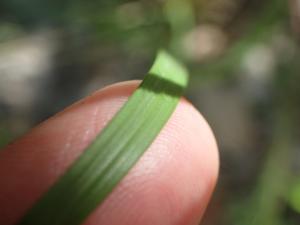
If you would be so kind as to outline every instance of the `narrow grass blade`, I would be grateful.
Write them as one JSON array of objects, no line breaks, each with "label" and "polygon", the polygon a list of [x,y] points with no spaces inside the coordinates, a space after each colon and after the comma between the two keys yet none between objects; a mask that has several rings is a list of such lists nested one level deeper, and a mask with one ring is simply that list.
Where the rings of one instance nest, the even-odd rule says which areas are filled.
[{"label": "narrow grass blade", "polygon": [[23,218],[18,225],[80,225],[86,218],[108,195],[117,184],[123,178],[142,155],[158,134],[174,110],[182,93],[186,86],[188,81],[188,76],[186,70],[164,51],[160,51],[154,64],[142,83],[112,120],[96,138],[81,156],[73,164],[67,171],[34,206]]}]

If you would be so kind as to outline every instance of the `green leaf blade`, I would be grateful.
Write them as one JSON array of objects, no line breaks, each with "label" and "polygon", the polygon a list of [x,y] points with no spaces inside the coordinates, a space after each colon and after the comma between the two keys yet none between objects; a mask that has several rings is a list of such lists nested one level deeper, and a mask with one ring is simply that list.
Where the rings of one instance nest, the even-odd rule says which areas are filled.
[{"label": "green leaf blade", "polygon": [[18,225],[80,225],[92,211],[100,204],[101,204],[113,189],[135,164],[151,144],[170,117],[176,106],[188,82],[188,76],[187,71],[166,52],[160,51],[155,62],[150,71],[139,87],[120,110],[78,159],[72,165],[67,171],[49,190],[25,216]]}]

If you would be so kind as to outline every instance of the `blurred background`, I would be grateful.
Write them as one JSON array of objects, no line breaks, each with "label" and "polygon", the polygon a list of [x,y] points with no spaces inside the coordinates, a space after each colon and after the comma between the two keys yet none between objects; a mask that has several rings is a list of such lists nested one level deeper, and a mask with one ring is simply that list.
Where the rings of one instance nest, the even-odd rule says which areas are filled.
[{"label": "blurred background", "polygon": [[0,0],[0,146],[3,146],[32,127],[75,101],[108,84],[131,79],[142,79],[154,59],[155,53],[161,47],[167,48],[188,66],[191,74],[191,80],[186,95],[205,116],[216,134],[220,150],[221,160],[220,178],[212,201],[205,216],[203,225],[295,225],[300,224],[300,98],[300,0],[142,0],[138,1],[122,0],[68,0],[64,1],[52,0]]}]

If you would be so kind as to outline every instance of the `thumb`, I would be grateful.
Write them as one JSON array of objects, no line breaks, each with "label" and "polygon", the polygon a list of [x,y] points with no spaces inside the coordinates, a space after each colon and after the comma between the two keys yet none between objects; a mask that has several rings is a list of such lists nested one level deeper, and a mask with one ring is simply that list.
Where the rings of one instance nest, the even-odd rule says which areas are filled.
[{"label": "thumb", "polygon": [[[140,224],[158,225],[197,224],[207,204],[216,180],[218,168],[218,160],[217,149],[214,138],[207,124],[197,111],[186,100],[181,100],[170,120],[150,147],[140,160],[100,206],[85,221],[84,225],[116,225],[121,223],[125,225]],[[66,169],[81,153],[118,110],[137,86],[137,81],[117,84],[103,89],[75,104],[41,124],[26,135],[0,151],[0,175],[1,179],[0,192],[0,224],[10,225],[15,224],[48,188],[63,174]]]}]

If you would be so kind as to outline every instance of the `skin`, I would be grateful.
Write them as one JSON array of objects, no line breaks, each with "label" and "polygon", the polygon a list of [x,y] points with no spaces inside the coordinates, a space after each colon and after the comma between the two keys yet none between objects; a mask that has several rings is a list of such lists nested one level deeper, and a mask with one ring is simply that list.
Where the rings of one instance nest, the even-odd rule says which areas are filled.
[{"label": "skin", "polygon": [[[168,122],[159,135],[139,161],[100,206],[85,220],[84,225],[134,225],[191,225],[199,223],[213,191],[217,178],[219,163],[216,142],[209,126],[197,110],[187,100],[181,99],[178,106]],[[27,134],[6,147],[0,153],[0,224],[14,225],[34,203],[55,181],[80,154],[96,135],[107,123],[137,87],[140,81],[131,81],[116,84],[105,88],[78,102],[39,125]]]}]

